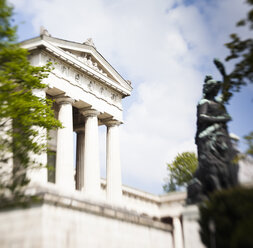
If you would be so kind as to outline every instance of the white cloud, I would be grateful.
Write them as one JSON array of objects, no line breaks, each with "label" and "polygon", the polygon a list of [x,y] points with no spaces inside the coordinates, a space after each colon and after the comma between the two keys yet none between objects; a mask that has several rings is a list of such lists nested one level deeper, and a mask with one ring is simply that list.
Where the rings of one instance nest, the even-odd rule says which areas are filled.
[{"label": "white cloud", "polygon": [[18,11],[33,15],[32,23],[35,29],[39,30],[40,25],[45,26],[53,36],[81,42],[92,36],[98,49],[119,72],[123,71],[127,78],[133,82],[134,90],[132,101],[128,101],[129,108],[125,110],[125,123],[121,129],[121,145],[123,178],[125,183],[131,183],[149,191],[157,192],[166,174],[165,170],[166,162],[170,162],[178,152],[195,149],[194,141],[196,116],[196,103],[201,94],[201,87],[204,74],[213,72],[211,58],[217,56],[223,58],[225,53],[223,46],[229,33],[233,31],[235,22],[243,16],[246,8],[239,0],[223,0],[215,2],[197,0],[194,5],[184,6],[183,1],[169,0],[122,0],[118,1],[114,0],[78,0],[74,1],[62,0],[12,0]]}]

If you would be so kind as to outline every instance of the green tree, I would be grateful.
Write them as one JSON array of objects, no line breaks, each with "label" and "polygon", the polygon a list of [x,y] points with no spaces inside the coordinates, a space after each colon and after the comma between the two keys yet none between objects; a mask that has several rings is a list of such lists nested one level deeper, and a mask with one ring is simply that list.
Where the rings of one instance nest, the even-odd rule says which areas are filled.
[{"label": "green tree", "polygon": [[186,187],[188,182],[193,178],[193,174],[197,168],[198,164],[198,160],[196,154],[193,152],[184,152],[182,153],[177,155],[174,160],[170,163],[167,164],[168,176],[167,180],[166,178],[166,183],[163,187],[164,191],[167,192],[175,191],[180,187]]},{"label": "green tree", "polygon": [[[214,62],[219,70],[223,76],[223,84],[222,89],[223,99],[224,103],[228,103],[233,94],[232,92],[236,92],[240,91],[241,87],[248,84],[253,82],[253,40],[250,35],[250,38],[241,39],[236,33],[230,34],[231,41],[224,45],[229,49],[230,54],[226,57],[225,61],[235,61],[234,67],[230,73],[226,74],[224,66],[219,61],[215,59]],[[247,14],[245,18],[236,23],[238,27],[248,27],[251,32],[253,29],[253,0],[246,0],[246,3],[251,7]],[[244,136],[244,140],[245,140],[248,147],[246,151],[247,155],[253,155],[253,132],[248,133],[250,134]],[[245,156],[240,157],[245,159]]]},{"label": "green tree", "polygon": [[[236,33],[230,34],[231,41],[224,45],[229,49],[230,54],[226,57],[226,61],[236,61],[233,70],[227,75],[228,79],[226,83],[227,85],[223,88],[225,89],[223,93],[227,102],[233,94],[229,91],[239,91],[242,86],[253,82],[253,38],[241,39]],[[246,18],[238,22],[236,26],[248,26],[251,32],[253,28],[253,7],[251,8],[247,14]],[[253,3],[253,0],[247,0],[246,2],[252,7]]]},{"label": "green tree", "polygon": [[210,200],[205,202],[199,207],[200,213],[200,234],[202,242],[208,247],[212,248],[211,243],[216,243],[215,247],[224,248],[230,247],[230,248],[253,247],[253,199],[253,188],[235,188],[226,190],[218,191],[210,196]]},{"label": "green tree", "polygon": [[[28,51],[19,47],[16,37],[16,28],[11,25],[13,10],[8,4],[6,0],[0,0],[0,186],[1,196],[4,197],[3,191],[16,198],[21,197],[22,187],[28,184],[27,169],[42,166],[32,158],[31,154],[40,154],[46,151],[47,147],[45,143],[40,143],[41,140],[46,138],[47,132],[41,132],[41,130],[48,130],[62,126],[60,122],[55,119],[53,111],[51,108],[52,102],[41,97],[37,97],[33,92],[44,89],[47,86],[41,82],[43,78],[47,77],[50,70],[50,65],[39,67],[31,66],[28,60]],[[13,168],[9,170],[10,163],[13,163]]]},{"label": "green tree", "polygon": [[[227,102],[232,95],[229,91],[239,91],[242,86],[253,82],[253,41],[252,36],[249,38],[241,39],[236,33],[230,34],[231,41],[224,45],[229,49],[230,54],[226,57],[226,61],[236,61],[233,70],[227,75],[228,77],[226,89],[224,93]],[[246,3],[251,7],[247,14],[245,18],[236,23],[238,27],[248,26],[249,30],[252,31],[253,29],[253,0],[246,0]],[[248,133],[250,134],[244,136],[244,140],[245,140],[248,147],[246,154],[253,155],[253,132]]]},{"label": "green tree", "polygon": [[243,137],[246,142],[247,146],[246,154],[251,155],[249,156],[253,156],[253,132],[251,132],[247,135],[246,135]]}]

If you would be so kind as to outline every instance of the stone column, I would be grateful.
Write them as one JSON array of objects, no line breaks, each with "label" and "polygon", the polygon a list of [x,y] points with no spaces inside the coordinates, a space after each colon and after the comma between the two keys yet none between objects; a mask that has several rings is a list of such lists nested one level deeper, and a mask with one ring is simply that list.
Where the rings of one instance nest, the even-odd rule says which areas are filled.
[{"label": "stone column", "polygon": [[79,190],[83,190],[84,182],[84,153],[85,133],[84,129],[85,128],[76,130],[77,135],[77,139],[76,158],[76,189]]},{"label": "stone column", "polygon": [[181,222],[179,217],[173,217],[173,231],[174,243],[174,247],[177,248],[183,248],[183,242],[182,227]]},{"label": "stone column", "polygon": [[[41,165],[41,167],[36,168],[28,170],[28,176],[31,181],[31,183],[34,182],[44,184],[48,183],[47,182],[47,167],[46,169],[47,161],[47,152],[45,151],[44,153],[38,154],[31,153],[30,155],[37,163]],[[34,130],[38,131],[38,135],[36,138],[36,142],[45,145],[47,144],[47,130],[41,127],[36,126],[32,126]],[[40,89],[36,90],[33,90],[33,94],[38,97],[44,99],[46,98],[46,94],[45,89]]]},{"label": "stone column", "polygon": [[84,179],[83,190],[87,196],[95,198],[100,198],[100,174],[99,155],[99,151],[98,128],[98,119],[97,117],[99,113],[98,111],[91,109],[82,111],[81,112],[85,117],[85,127],[84,148],[85,146],[84,153],[84,169],[83,174],[84,172],[83,179]]},{"label": "stone column", "polygon": [[121,123],[117,121],[113,120],[106,122],[107,127],[106,160],[106,171],[107,189],[106,187],[107,200],[112,203],[119,204],[121,203],[122,199],[122,191],[121,174],[120,155],[119,132],[119,126]]},{"label": "stone column", "polygon": [[73,135],[73,123],[72,108],[72,104],[74,100],[68,97],[57,97],[55,101],[59,104],[59,108],[58,118],[61,122],[64,128],[59,128],[57,134],[57,142],[56,163],[56,184],[65,189],[74,190],[74,167],[73,163],[74,158]]}]

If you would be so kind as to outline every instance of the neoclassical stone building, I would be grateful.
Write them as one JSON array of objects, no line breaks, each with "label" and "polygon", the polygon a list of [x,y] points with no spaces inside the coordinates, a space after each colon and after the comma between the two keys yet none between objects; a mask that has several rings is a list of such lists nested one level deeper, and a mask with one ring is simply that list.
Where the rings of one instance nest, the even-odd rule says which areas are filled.
[{"label": "neoclassical stone building", "polygon": [[[48,62],[52,63],[54,69],[49,75],[45,82],[48,86],[42,94],[46,97],[54,99],[55,101],[54,107],[56,118],[61,121],[64,127],[56,132],[51,133],[52,138],[49,142],[49,146],[51,151],[48,155],[44,154],[43,161],[50,160],[51,165],[55,166],[55,174],[50,176],[49,181],[54,182],[58,186],[65,190],[72,190],[76,189],[82,191],[86,195],[92,197],[99,198],[100,192],[99,144],[98,143],[98,125],[106,125],[107,129],[107,186],[106,190],[107,194],[107,199],[112,202],[121,201],[121,179],[119,145],[119,126],[122,122],[122,99],[131,94],[132,87],[130,83],[122,78],[118,73],[103,57],[96,49],[92,41],[88,40],[83,44],[57,39],[43,34],[39,37],[23,42],[22,46],[30,51],[30,60],[33,65],[44,65]],[[44,183],[48,181],[48,174],[46,170],[43,172],[39,172],[37,177],[32,179]],[[74,170],[74,155],[73,130],[77,135],[76,173]]]},{"label": "neoclassical stone building", "polygon": [[[119,74],[96,49],[91,39],[81,44],[52,37],[43,29],[40,36],[20,43],[22,46],[30,51],[29,59],[32,65],[41,66],[50,61],[54,68],[45,81],[47,88],[43,91],[35,93],[42,97],[47,97],[55,100],[54,105],[55,116],[62,122],[64,128],[50,133],[52,139],[47,142],[51,152],[42,155],[36,159],[55,168],[52,172],[45,168],[38,170],[30,171],[31,184],[28,190],[30,194],[40,195],[43,200],[39,203],[26,209],[0,212],[0,229],[0,241],[1,247],[59,247],[63,248],[72,247],[143,247],[168,247],[175,248],[192,247],[184,244],[183,228],[188,228],[189,221],[183,226],[182,215],[186,194],[182,192],[159,196],[150,194],[121,184],[121,178],[119,135],[119,127],[123,122],[122,100],[131,94],[132,87],[130,82],[122,78]],[[98,130],[99,125],[105,125],[107,129],[106,144],[106,180],[100,178]],[[76,141],[72,136],[76,132]]]}]

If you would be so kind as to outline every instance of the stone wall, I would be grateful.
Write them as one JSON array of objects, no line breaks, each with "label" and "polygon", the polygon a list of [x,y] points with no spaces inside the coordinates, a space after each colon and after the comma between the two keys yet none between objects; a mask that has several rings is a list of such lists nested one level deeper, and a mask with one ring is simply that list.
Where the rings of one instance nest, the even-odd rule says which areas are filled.
[{"label": "stone wall", "polygon": [[33,247],[44,248],[73,248],[83,247],[96,248],[100,247],[117,248],[121,247],[132,248],[138,247],[159,248],[168,248],[173,247],[172,234],[172,229],[170,225],[156,221],[151,218],[142,216],[122,208],[116,208],[97,202],[93,202],[73,196],[72,197],[51,192],[41,193],[42,202],[25,209],[3,210],[0,211],[0,240],[1,248],[18,247],[35,248]]}]

